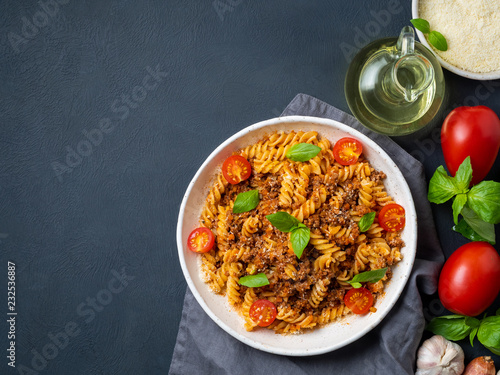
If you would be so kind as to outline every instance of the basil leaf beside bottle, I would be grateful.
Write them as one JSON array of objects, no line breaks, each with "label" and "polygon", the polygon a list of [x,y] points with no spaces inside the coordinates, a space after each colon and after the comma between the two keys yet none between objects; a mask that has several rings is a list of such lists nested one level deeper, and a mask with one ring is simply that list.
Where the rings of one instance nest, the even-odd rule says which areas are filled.
[{"label": "basil leaf beside bottle", "polygon": [[411,19],[410,21],[416,29],[420,31],[425,34],[427,34],[431,31],[429,22],[426,20],[421,18]]},{"label": "basil leaf beside bottle", "polygon": [[448,47],[447,42],[445,38],[442,34],[437,31],[431,31],[429,34],[429,42],[437,49],[441,51],[447,51]]}]

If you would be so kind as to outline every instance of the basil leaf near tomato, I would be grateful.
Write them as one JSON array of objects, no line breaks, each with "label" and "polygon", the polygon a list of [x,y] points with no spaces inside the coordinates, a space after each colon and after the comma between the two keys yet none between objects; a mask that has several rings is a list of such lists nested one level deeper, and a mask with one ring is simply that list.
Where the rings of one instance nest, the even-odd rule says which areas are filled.
[{"label": "basil leaf near tomato", "polygon": [[464,160],[460,165],[455,175],[455,181],[457,186],[459,190],[463,192],[467,192],[472,179],[473,171],[470,159],[470,155],[464,159]]},{"label": "basil leaf near tomato", "polygon": [[475,211],[480,218],[486,222],[492,224],[496,224],[500,222],[500,183],[493,181],[482,181],[482,182],[472,187],[468,194],[468,204],[471,209]]},{"label": "basil leaf near tomato", "polygon": [[470,334],[469,333],[469,338],[471,345],[472,346],[473,346],[473,342],[476,335],[478,331],[480,324],[480,320],[476,318],[472,317],[465,317],[465,324],[470,327],[472,328]]},{"label": "basil leaf near tomato", "polygon": [[500,316],[491,316],[483,319],[482,318],[477,335],[480,342],[491,350],[493,349],[500,352]]},{"label": "basil leaf near tomato", "polygon": [[249,287],[259,287],[263,286],[268,285],[270,284],[268,279],[266,275],[263,273],[258,273],[260,274],[244,276],[240,278],[238,282],[241,286],[242,285]]},{"label": "basil leaf near tomato", "polygon": [[456,195],[464,192],[458,186],[454,177],[449,176],[442,165],[437,168],[435,172],[431,178],[429,183],[428,200],[433,203],[439,204],[443,203],[447,201]]},{"label": "basil leaf near tomato", "polygon": [[312,144],[306,143],[299,143],[292,146],[287,152],[285,156],[289,159],[293,161],[304,162],[309,160],[317,156],[321,149],[320,147]]},{"label": "basil leaf near tomato", "polygon": [[251,190],[238,194],[235,200],[233,207],[233,213],[241,213],[250,211],[256,208],[260,200],[259,198],[259,194],[258,190]]},{"label": "basil leaf near tomato", "polygon": [[368,212],[370,213],[365,214],[360,220],[358,224],[360,232],[364,232],[368,230],[370,228],[374,221],[376,214],[376,212]]},{"label": "basil leaf near tomato", "polygon": [[354,287],[354,288],[358,288],[362,287],[361,282],[366,282],[375,283],[379,281],[385,276],[387,271],[387,267],[384,268],[375,270],[374,270],[363,272],[356,275],[349,281],[346,281]]},{"label": "basil leaf near tomato", "polygon": [[448,340],[455,341],[461,340],[468,336],[471,332],[472,328],[466,324],[464,316],[456,315],[450,315],[433,318],[425,328],[435,334],[442,336]]},{"label": "basil leaf near tomato", "polygon": [[462,234],[465,237],[473,241],[484,241],[488,242],[493,245],[495,244],[495,232],[494,225],[487,223],[479,218],[479,216],[472,210],[468,206],[464,206],[461,212],[463,219],[456,225],[452,229],[457,232]]},{"label": "basil leaf near tomato", "polygon": [[456,196],[453,201],[452,207],[454,223],[458,225],[458,217],[466,203],[467,203],[467,194],[461,193],[457,195]]}]

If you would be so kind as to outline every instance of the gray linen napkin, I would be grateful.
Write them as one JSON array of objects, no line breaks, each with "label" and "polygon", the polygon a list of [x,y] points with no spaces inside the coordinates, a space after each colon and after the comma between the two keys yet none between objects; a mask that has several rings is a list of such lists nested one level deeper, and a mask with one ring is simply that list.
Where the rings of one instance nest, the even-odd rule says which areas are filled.
[{"label": "gray linen napkin", "polygon": [[182,317],[169,374],[229,374],[233,375],[268,374],[278,375],[309,374],[391,374],[397,375],[414,374],[416,353],[425,325],[421,300],[419,292],[429,294],[436,293],[438,274],[444,258],[435,229],[430,206],[426,197],[427,191],[425,178],[422,165],[388,137],[372,132],[364,127],[353,117],[313,97],[303,94],[298,94],[284,111],[282,115],[304,115],[334,119],[350,126],[367,135],[381,146],[398,165],[405,177],[411,190],[416,207],[418,219],[418,239],[416,260],[408,283],[397,303],[382,322],[373,330],[358,340],[345,347],[330,353],[309,357],[290,357],[275,355],[252,348],[238,341],[217,326],[201,308],[188,288],[185,298]]}]

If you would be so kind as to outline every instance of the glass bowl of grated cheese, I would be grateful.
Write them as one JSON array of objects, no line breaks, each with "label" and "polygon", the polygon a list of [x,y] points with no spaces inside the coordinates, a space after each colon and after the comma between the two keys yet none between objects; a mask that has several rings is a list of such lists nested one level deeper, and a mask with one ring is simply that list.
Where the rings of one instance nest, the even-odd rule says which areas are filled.
[{"label": "glass bowl of grated cheese", "polygon": [[446,38],[448,45],[448,51],[440,51],[432,47],[423,33],[417,30],[418,39],[435,54],[443,67],[454,73],[467,78],[479,80],[492,80],[500,78],[500,1],[482,0],[456,0],[452,1],[434,0],[412,0],[412,17],[426,19],[430,24],[431,30],[439,31]]}]

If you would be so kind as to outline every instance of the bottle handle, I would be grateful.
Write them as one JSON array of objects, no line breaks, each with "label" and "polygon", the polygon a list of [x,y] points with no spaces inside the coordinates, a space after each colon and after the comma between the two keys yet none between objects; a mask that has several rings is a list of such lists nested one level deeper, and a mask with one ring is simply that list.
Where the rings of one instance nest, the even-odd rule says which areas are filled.
[{"label": "bottle handle", "polygon": [[[396,47],[398,51],[398,59],[393,66],[392,71],[392,78],[396,85],[397,90],[402,94],[407,102],[413,102],[427,89],[434,79],[434,69],[430,61],[422,55],[415,52],[415,36],[413,28],[409,26],[405,26],[402,30],[398,39]],[[403,82],[397,77],[403,77],[405,72],[413,72],[413,77],[419,77],[419,79],[406,80]]]}]

